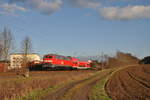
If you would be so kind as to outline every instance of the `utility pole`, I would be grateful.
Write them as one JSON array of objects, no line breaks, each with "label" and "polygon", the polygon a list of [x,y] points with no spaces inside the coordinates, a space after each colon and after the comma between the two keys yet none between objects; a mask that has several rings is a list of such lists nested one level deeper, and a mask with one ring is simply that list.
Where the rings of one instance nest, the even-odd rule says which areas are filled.
[{"label": "utility pole", "polygon": [[102,51],[101,56],[101,67],[103,71],[104,65],[104,53]]}]

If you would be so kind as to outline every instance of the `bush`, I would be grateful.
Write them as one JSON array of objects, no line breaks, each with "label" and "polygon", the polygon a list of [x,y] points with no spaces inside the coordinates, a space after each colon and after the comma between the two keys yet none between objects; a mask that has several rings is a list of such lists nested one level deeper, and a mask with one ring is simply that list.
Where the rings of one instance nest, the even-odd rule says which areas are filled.
[{"label": "bush", "polygon": [[150,64],[150,56],[146,56],[148,57],[145,57],[138,63],[143,64]]}]

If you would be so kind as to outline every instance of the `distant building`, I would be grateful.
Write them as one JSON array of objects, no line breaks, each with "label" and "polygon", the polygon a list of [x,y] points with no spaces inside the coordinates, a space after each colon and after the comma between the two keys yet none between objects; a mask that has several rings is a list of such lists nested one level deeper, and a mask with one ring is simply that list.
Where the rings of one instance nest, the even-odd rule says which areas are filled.
[{"label": "distant building", "polygon": [[[15,54],[11,54],[10,57],[10,64],[9,69],[20,68],[22,67],[23,58],[23,54],[21,53],[17,53]],[[40,61],[41,60],[39,55],[34,53],[32,54],[28,54],[27,57],[28,61],[32,62],[33,61]]]}]

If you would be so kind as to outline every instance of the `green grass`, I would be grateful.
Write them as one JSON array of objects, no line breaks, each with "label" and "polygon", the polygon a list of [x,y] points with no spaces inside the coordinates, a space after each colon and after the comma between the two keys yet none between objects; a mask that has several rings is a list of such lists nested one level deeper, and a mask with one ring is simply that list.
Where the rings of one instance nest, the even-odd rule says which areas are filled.
[{"label": "green grass", "polygon": [[51,91],[56,89],[57,88],[59,87],[57,86],[53,86],[55,87],[50,87],[44,90],[39,90],[41,89],[37,90],[33,90],[30,94],[29,92],[29,95],[23,97],[19,97],[14,100],[39,100],[40,98],[40,96],[41,98],[43,94],[46,94]]},{"label": "green grass", "polygon": [[105,85],[107,81],[108,77],[106,77],[104,78],[98,82],[95,86],[93,86],[90,97],[90,100],[111,100],[110,96],[109,98],[105,91]]}]

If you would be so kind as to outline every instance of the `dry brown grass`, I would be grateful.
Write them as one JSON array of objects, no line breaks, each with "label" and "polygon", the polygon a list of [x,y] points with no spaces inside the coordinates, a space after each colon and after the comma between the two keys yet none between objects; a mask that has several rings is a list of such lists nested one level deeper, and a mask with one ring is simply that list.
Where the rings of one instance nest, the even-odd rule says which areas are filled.
[{"label": "dry brown grass", "polygon": [[6,98],[10,100],[12,98],[21,96],[25,96],[31,92],[31,91],[36,90],[43,90],[48,88],[52,86],[58,85],[63,83],[67,83],[71,81],[78,80],[82,78],[88,77],[90,75],[95,73],[92,71],[50,71],[48,72],[31,72],[29,78],[24,78],[20,76],[14,75],[16,74],[11,73],[3,74],[5,73],[0,73],[0,100],[4,100]]},{"label": "dry brown grass", "polygon": [[130,54],[121,52],[117,52],[116,56],[114,57],[110,57],[108,58],[108,62],[107,67],[111,68],[116,67],[122,67],[132,65],[137,65],[139,63],[139,59],[136,57]]}]

